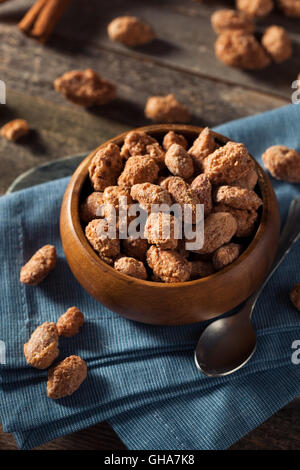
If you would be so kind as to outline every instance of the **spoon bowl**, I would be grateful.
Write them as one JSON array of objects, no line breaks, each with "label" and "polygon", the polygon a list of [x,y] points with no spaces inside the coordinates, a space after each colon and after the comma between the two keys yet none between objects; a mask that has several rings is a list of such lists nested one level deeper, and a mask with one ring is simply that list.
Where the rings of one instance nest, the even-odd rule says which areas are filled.
[{"label": "spoon bowl", "polygon": [[197,368],[201,370],[206,376],[223,376],[232,373],[242,367],[247,363],[254,353],[256,348],[256,333],[250,322],[250,319],[239,315],[233,315],[233,316],[220,319],[209,325],[204,331],[200,338],[195,351],[195,360]]}]

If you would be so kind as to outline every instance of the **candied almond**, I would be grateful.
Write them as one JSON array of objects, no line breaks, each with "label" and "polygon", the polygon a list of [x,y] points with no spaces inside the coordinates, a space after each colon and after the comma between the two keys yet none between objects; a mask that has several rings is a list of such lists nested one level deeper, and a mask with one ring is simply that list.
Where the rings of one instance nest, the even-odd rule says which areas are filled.
[{"label": "candied almond", "polygon": [[165,96],[153,96],[148,98],[145,108],[145,113],[146,117],[156,122],[167,123],[174,123],[179,122],[184,123],[190,121],[191,117],[190,113],[187,107],[178,101],[173,94],[170,94]]},{"label": "candied almond", "polygon": [[24,346],[24,353],[27,363],[34,367],[38,369],[45,369],[49,367],[59,354],[58,343],[58,334],[57,329],[55,323],[46,322],[41,325],[37,327],[35,331],[32,334],[28,342]]},{"label": "candied almond", "polygon": [[164,136],[163,143],[163,147],[166,151],[170,148],[172,144],[176,144],[180,145],[185,149],[187,149],[188,144],[187,141],[183,135],[173,132],[175,131],[170,131]]},{"label": "candied almond", "polygon": [[103,203],[103,193],[101,192],[94,192],[89,195],[81,205],[80,208],[80,217],[83,222],[87,223],[94,219],[98,218],[102,216],[102,210],[101,210]]},{"label": "candied almond", "polygon": [[291,17],[300,17],[300,0],[277,0],[278,5],[281,10],[283,11],[286,16]]},{"label": "candied almond", "polygon": [[16,141],[29,133],[29,126],[26,120],[22,119],[16,119],[11,121],[4,125],[1,129],[1,136],[7,139],[7,140],[15,142]]},{"label": "candied almond", "polygon": [[268,148],[265,152],[262,157],[263,162],[266,169],[270,172],[273,177],[277,179],[282,180],[293,183],[300,183],[300,153],[293,149],[280,145],[276,145]]},{"label": "candied almond", "polygon": [[124,187],[130,187],[136,184],[141,183],[148,182],[153,183],[157,179],[159,170],[158,166],[153,159],[146,155],[142,156],[133,156],[127,160],[123,171],[120,176],[118,180],[118,185]]},{"label": "candied almond", "polygon": [[163,250],[155,246],[151,246],[147,253],[147,261],[149,266],[153,271],[155,279],[159,279],[164,282],[171,283],[184,282],[190,280],[191,270],[191,266],[187,260],[177,252],[173,250]]},{"label": "candied almond", "polygon": [[221,9],[214,12],[211,18],[211,21],[213,28],[217,34],[219,34],[227,30],[242,30],[246,32],[250,33],[254,32],[255,27],[253,19],[246,14],[245,12],[231,9]]},{"label": "candied almond", "polygon": [[161,169],[165,167],[165,152],[162,148],[158,143],[154,143],[154,144],[147,145],[146,149],[147,153],[156,163],[159,167]]},{"label": "candied almond", "polygon": [[150,183],[142,183],[133,185],[131,189],[131,193],[132,199],[138,201],[141,207],[149,213],[151,212],[151,205],[160,205],[164,204],[168,206],[172,206],[172,201],[169,193],[160,186]]},{"label": "candied almond", "polygon": [[214,212],[227,212],[231,214],[235,219],[237,223],[237,230],[235,235],[239,238],[245,238],[250,236],[254,233],[255,225],[258,215],[256,211],[250,210],[235,209],[224,204],[218,204],[214,206]]},{"label": "candied almond", "polygon": [[175,176],[179,176],[185,179],[191,177],[194,173],[194,167],[193,160],[191,156],[183,147],[177,144],[173,144],[167,151],[165,157],[165,163],[170,172]]},{"label": "candied almond", "polygon": [[199,210],[199,205],[202,204],[198,197],[196,193],[182,178],[178,177],[170,177],[167,182],[164,186],[171,195],[174,201],[181,206],[182,210],[184,216],[185,209],[190,209],[192,218],[191,223],[196,223],[200,221],[203,217],[203,211]]},{"label": "candied almond", "polygon": [[203,254],[209,254],[214,252],[221,246],[229,242],[236,233],[237,227],[237,223],[234,217],[229,213],[223,213],[219,212],[210,214],[204,221],[204,243],[201,249],[195,251],[196,253]]},{"label": "candied almond", "polygon": [[85,233],[88,240],[94,249],[99,254],[100,258],[108,264],[113,264],[114,259],[119,255],[120,251],[120,241],[115,238],[104,237],[104,233],[109,230],[104,220],[100,219],[96,219],[89,222],[85,230]]},{"label": "candied almond", "polygon": [[220,270],[227,266],[237,259],[239,257],[241,249],[241,246],[235,243],[229,243],[227,244],[222,246],[215,251],[212,259],[213,265],[216,270]]},{"label": "candied almond", "polygon": [[158,144],[158,142],[152,137],[146,133],[142,131],[131,131],[125,136],[124,143],[121,149],[121,157],[127,159],[131,156],[144,155],[148,154],[147,146],[154,144]]},{"label": "candied almond", "polygon": [[290,299],[298,311],[300,311],[300,283],[297,283],[293,288],[290,293]]},{"label": "candied almond", "polygon": [[120,174],[123,166],[122,160],[120,155],[120,151],[118,146],[112,143],[110,143],[105,147],[98,150],[92,159],[89,168],[89,173],[90,179],[95,191],[103,191],[107,186],[111,186],[115,185]]},{"label": "candied almond", "polygon": [[71,337],[78,334],[79,330],[82,326],[84,322],[84,315],[78,308],[74,306],[69,308],[58,320],[56,324],[57,330],[59,336],[67,337]]},{"label": "candied almond", "polygon": [[178,240],[179,226],[177,221],[174,216],[167,213],[159,212],[153,212],[148,216],[147,221],[145,227],[144,235],[147,240],[149,244],[153,244],[165,250],[169,249],[173,250],[177,248],[178,244]]},{"label": "candied almond", "polygon": [[56,90],[64,95],[66,99],[80,106],[88,107],[107,104],[116,97],[116,89],[115,85],[99,76],[96,72],[91,69],[84,70],[75,70],[67,72],[53,82]]},{"label": "candied almond", "polygon": [[226,31],[218,36],[215,46],[215,52],[218,59],[226,65],[247,70],[257,70],[262,69],[270,65],[271,61],[269,57],[266,53],[263,48],[257,40],[254,35],[240,31]]},{"label": "candied almond", "polygon": [[146,257],[147,249],[148,251],[149,247],[148,241],[143,238],[137,238],[129,237],[126,239],[122,240],[122,244],[123,250],[126,256],[129,257],[135,258],[141,261],[145,261]]},{"label": "candied almond", "polygon": [[252,190],[254,189],[258,181],[258,175],[256,169],[251,169],[253,170],[248,171],[245,175],[232,183],[232,186],[236,186]]},{"label": "candied almond", "polygon": [[205,217],[211,213],[212,209],[212,186],[207,176],[204,173],[199,175],[193,180],[191,184],[191,188],[197,196],[199,200],[200,203],[204,205],[204,215]]},{"label": "candied almond", "polygon": [[192,147],[187,151],[192,157],[194,161],[195,166],[197,169],[202,171],[202,164],[204,159],[209,155],[213,153],[216,149],[216,145],[214,136],[211,130],[206,126],[201,132],[197,138],[193,143]]},{"label": "candied almond", "polygon": [[138,18],[133,16],[121,16],[117,17],[110,22],[107,29],[109,36],[111,40],[120,42],[128,46],[132,47],[152,42],[155,38],[155,35],[151,27],[147,24],[143,22]]},{"label": "candied almond", "polygon": [[37,251],[25,265],[21,268],[20,275],[20,281],[25,284],[36,285],[43,281],[53,269],[56,266],[57,256],[55,247],[51,245],[45,245]]},{"label": "candied almond", "polygon": [[238,10],[242,11],[248,15],[254,17],[264,17],[268,15],[272,10],[274,8],[274,4],[273,0],[236,0],[236,6]]},{"label": "candied almond", "polygon": [[129,276],[140,279],[145,280],[147,279],[147,274],[146,269],[143,263],[143,262],[131,257],[127,257],[123,256],[116,260],[114,264],[114,268],[118,271]]},{"label": "candied almond", "polygon": [[252,170],[256,166],[250,155],[246,147],[242,143],[228,142],[225,146],[221,147],[206,158],[203,162],[204,171],[213,185],[226,184],[230,184],[246,175],[248,171]]},{"label": "candied almond", "polygon": [[243,188],[231,186],[220,186],[215,193],[215,201],[218,203],[222,203],[233,208],[237,209],[252,210],[256,211],[262,204],[262,200],[254,191]]},{"label": "candied almond", "polygon": [[47,392],[48,397],[52,399],[59,399],[73,394],[80,386],[87,376],[87,366],[85,361],[78,356],[73,355],[66,358],[51,368],[48,373]]},{"label": "candied almond", "polygon": [[291,40],[288,34],[284,28],[274,25],[267,28],[262,38],[262,44],[265,49],[272,58],[276,63],[281,63],[290,58],[292,54],[292,47]]}]

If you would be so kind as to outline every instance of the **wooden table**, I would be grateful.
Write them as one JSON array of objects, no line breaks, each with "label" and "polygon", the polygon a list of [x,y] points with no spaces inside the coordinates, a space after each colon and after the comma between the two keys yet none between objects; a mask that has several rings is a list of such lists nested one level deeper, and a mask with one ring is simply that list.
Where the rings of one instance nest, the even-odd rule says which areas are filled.
[{"label": "wooden table", "polygon": [[[0,78],[7,84],[7,106],[1,106],[0,126],[13,118],[26,118],[34,131],[18,145],[0,139],[1,172],[0,177],[0,193],[4,194],[12,181],[21,173],[41,163],[92,149],[108,138],[128,128],[148,124],[143,114],[144,103],[149,95],[173,93],[193,111],[193,123],[211,126],[278,107],[290,102],[292,82],[300,71],[300,45],[299,20],[289,20],[276,12],[257,25],[259,33],[268,24],[280,24],[287,27],[293,39],[295,54],[288,63],[270,66],[266,71],[248,73],[228,68],[217,61],[213,51],[215,36],[210,26],[209,17],[215,8],[233,5],[233,1],[218,1],[196,2],[192,0],[130,0],[90,1],[74,0],[47,45],[43,46],[24,36],[17,30],[16,25],[32,1],[28,0],[12,0],[0,6]],[[69,69],[92,68],[118,85],[118,99],[109,105],[88,111],[66,102],[53,88],[53,79]],[[231,449],[298,449],[300,442],[300,401],[296,400],[265,423],[235,444]],[[144,19],[154,26],[159,39],[150,45],[132,50],[108,40],[106,30],[107,21],[121,14],[133,14]],[[102,423],[96,426],[46,444],[40,449],[125,449],[123,445],[109,425]],[[12,435],[4,434],[0,427],[0,449],[17,449]]]}]

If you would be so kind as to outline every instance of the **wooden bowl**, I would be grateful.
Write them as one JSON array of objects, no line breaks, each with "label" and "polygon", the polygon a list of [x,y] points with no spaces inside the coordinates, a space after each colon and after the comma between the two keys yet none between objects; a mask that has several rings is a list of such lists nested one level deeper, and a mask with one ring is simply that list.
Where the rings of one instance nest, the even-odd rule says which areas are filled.
[{"label": "wooden bowl", "polygon": [[[139,280],[118,272],[100,259],[85,237],[79,216],[79,204],[91,189],[88,176],[88,168],[92,158],[98,150],[109,143],[122,144],[127,132],[105,143],[95,150],[82,162],[74,173],[65,192],[61,209],[60,222],[60,229],[63,248],[69,265],[75,277],[88,293],[108,308],[130,319],[144,323],[170,325],[195,323],[214,318],[237,306],[256,290],[264,279],[270,268],[276,252],[279,238],[280,222],[278,203],[271,184],[267,176],[260,166],[255,162],[259,177],[258,183],[263,203],[258,229],[251,243],[237,260],[226,268],[206,278],[182,283],[168,284]],[[143,130],[160,140],[169,129],[184,135],[190,143],[200,134],[202,128],[186,125],[151,125],[137,130]],[[224,145],[230,139],[215,133],[216,140]]]}]

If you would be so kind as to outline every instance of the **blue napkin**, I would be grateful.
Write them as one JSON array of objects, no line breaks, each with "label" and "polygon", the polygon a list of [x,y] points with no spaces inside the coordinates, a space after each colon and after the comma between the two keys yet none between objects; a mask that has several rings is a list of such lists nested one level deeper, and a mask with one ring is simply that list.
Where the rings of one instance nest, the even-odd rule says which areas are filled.
[{"label": "blue napkin", "polygon": [[[129,321],[106,309],[89,296],[74,279],[65,260],[59,237],[58,224],[60,204],[68,179],[61,179],[0,198],[0,228],[1,240],[0,263],[0,339],[6,344],[6,364],[0,367],[0,419],[6,432],[13,432],[20,448],[29,449],[53,439],[105,420],[109,421],[129,449],[166,449],[171,450],[224,449],[264,421],[300,393],[300,366],[292,363],[293,341],[300,339],[300,316],[289,300],[288,293],[292,286],[300,280],[300,244],[298,243],[264,290],[255,310],[253,321],[258,334],[257,351],[249,363],[235,374],[222,378],[209,378],[200,373],[194,365],[193,351],[204,324],[169,327],[151,326]],[[60,345],[60,359],[72,354],[78,354],[88,362],[88,378],[73,396],[56,401],[48,399],[46,393],[47,371],[40,371],[27,366],[23,354],[23,345],[37,326],[45,321],[55,321],[69,306],[77,305],[86,315],[86,322],[79,334],[71,339],[62,339]],[[300,107],[293,105],[270,112],[224,125],[216,130],[236,140],[244,142],[259,161],[264,149],[273,144],[284,144],[300,150]],[[19,269],[39,247],[48,243],[55,244],[59,257],[56,269],[37,287],[23,286],[19,281]],[[279,199],[282,219],[286,216],[290,200],[300,194],[300,186],[272,180]]]}]

